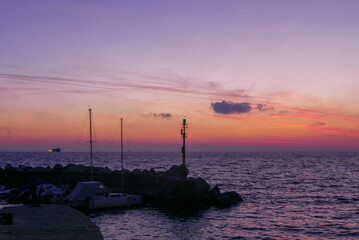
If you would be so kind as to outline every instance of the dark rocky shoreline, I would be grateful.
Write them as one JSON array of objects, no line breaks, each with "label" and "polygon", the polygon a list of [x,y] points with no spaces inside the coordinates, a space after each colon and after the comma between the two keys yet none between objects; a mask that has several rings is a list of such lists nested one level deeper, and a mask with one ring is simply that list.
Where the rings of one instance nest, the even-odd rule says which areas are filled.
[{"label": "dark rocky shoreline", "polygon": [[[182,165],[178,166],[174,165],[168,170],[164,172],[157,172],[153,169],[149,170],[142,170],[136,169],[132,171],[127,170],[123,170],[124,186],[124,191],[129,193],[141,194],[145,203],[150,204],[158,208],[176,211],[199,210],[210,206],[225,207],[229,207],[243,200],[239,194],[233,191],[221,193],[220,189],[217,186],[211,189],[209,184],[204,179],[198,178],[187,177],[188,169]],[[49,167],[30,167],[24,166],[12,167],[9,163],[4,169],[0,168],[0,184],[4,185],[8,188],[20,187],[28,184],[35,179],[41,183],[50,183],[56,185],[65,185],[73,189],[78,182],[85,181],[89,181],[91,168],[87,166],[70,164],[63,166],[56,164],[53,168]],[[93,167],[94,180],[102,182],[114,192],[119,192],[121,187],[122,172],[118,170],[111,171],[108,167]]]}]

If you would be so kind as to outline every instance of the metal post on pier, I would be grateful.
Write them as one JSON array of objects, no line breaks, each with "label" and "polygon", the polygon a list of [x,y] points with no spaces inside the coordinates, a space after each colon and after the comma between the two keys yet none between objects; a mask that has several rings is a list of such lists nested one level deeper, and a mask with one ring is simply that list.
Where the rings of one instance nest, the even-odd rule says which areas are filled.
[{"label": "metal post on pier", "polygon": [[187,166],[185,164],[186,155],[185,140],[187,135],[186,132],[187,125],[186,122],[186,116],[185,118],[184,116],[181,130],[181,134],[183,138],[182,154],[183,162],[183,166]]},{"label": "metal post on pier", "polygon": [[123,194],[124,192],[124,175],[123,171],[124,173],[123,157],[123,118],[121,118],[121,190]]},{"label": "metal post on pier", "polygon": [[93,181],[94,180],[93,175],[93,155],[92,142],[93,144],[92,137],[92,123],[91,112],[91,108],[89,108],[89,115],[90,131],[90,154],[91,166],[90,170],[91,174],[91,181]]}]

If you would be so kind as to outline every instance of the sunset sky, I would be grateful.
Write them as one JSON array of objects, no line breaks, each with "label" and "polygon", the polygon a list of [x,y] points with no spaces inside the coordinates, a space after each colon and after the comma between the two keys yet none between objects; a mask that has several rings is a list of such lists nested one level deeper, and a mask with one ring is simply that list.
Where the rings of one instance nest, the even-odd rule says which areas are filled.
[{"label": "sunset sky", "polygon": [[180,126],[185,115],[188,122],[188,148],[193,151],[292,150],[359,150],[359,1],[268,1],[208,1],[109,1],[27,1],[5,0],[0,2],[0,151],[46,151],[50,148],[60,147],[65,151],[86,151],[88,143],[88,108],[92,107],[97,151],[118,151],[120,117],[124,118],[126,148],[135,151],[178,151],[181,143]]}]

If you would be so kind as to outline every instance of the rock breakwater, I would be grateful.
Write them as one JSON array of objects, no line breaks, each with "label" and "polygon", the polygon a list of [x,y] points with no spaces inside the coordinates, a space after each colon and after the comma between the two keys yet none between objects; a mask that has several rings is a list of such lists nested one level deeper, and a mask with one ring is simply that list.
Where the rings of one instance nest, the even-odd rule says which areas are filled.
[{"label": "rock breakwater", "polygon": [[[132,171],[126,170],[121,171],[119,170],[112,170],[106,167],[93,167],[94,180],[102,182],[114,192],[119,192],[122,185],[121,181],[123,172],[124,186],[124,192],[131,193],[141,194],[145,202],[159,208],[177,211],[198,210],[210,206],[229,207],[243,200],[239,194],[233,191],[222,193],[217,186],[211,189],[210,185],[202,178],[187,177],[188,173],[188,169],[183,165],[178,166],[174,165],[169,170],[162,172],[157,172],[153,169],[147,170],[142,170],[136,169]],[[65,166],[57,164],[53,167],[32,167],[22,166],[14,167],[9,164],[3,169],[0,168],[0,184],[6,186],[7,188],[20,187],[28,184],[36,178],[36,182],[49,183],[56,185],[67,185],[72,189],[78,182],[85,181],[89,181],[91,168],[89,166],[69,164]]]}]

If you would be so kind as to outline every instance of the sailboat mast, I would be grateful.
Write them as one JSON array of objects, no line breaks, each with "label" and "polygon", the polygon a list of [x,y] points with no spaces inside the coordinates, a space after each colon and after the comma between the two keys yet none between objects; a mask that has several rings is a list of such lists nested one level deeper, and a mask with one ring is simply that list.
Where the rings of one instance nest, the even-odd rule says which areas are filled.
[{"label": "sailboat mast", "polygon": [[92,121],[91,112],[91,108],[89,108],[89,115],[90,131],[90,152],[91,168],[91,181],[93,181],[93,155],[92,142],[93,144],[92,139]]},{"label": "sailboat mast", "polygon": [[121,118],[121,170],[122,168],[121,175],[121,182],[122,192],[124,192],[124,180],[123,173],[124,169],[123,164],[123,118]]},{"label": "sailboat mast", "polygon": [[181,150],[182,154],[183,162],[183,166],[185,166],[186,152],[185,140],[187,135],[186,134],[186,125],[187,127],[186,121],[186,117],[184,117],[183,120],[181,132],[181,134],[183,138],[183,142],[182,151]]}]

